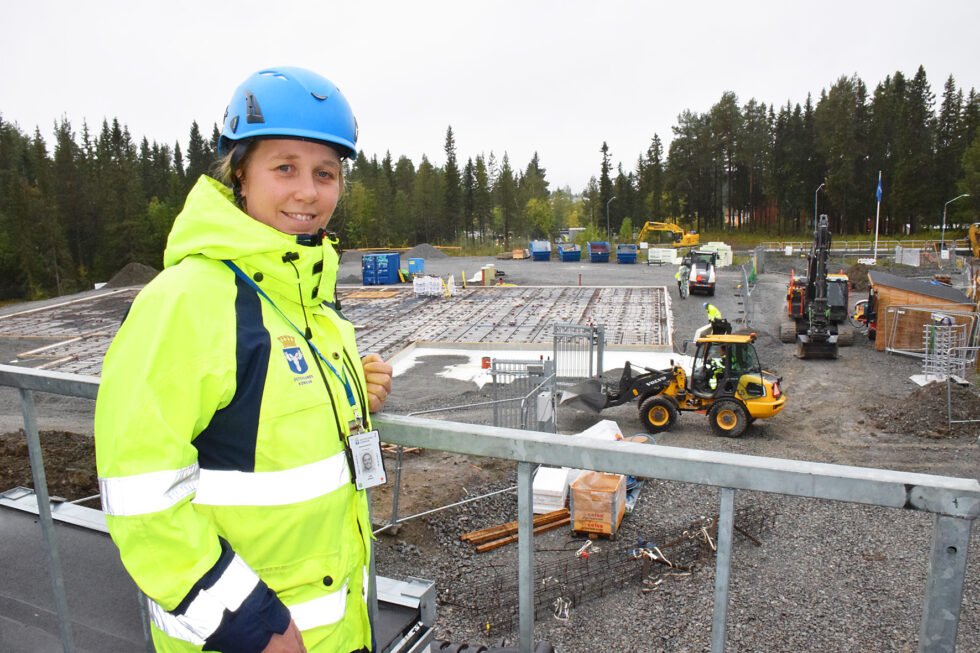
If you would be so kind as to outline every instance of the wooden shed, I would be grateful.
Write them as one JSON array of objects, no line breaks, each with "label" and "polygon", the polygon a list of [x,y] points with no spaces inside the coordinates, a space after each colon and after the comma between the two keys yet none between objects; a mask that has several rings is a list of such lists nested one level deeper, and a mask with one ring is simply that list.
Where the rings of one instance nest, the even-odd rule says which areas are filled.
[{"label": "wooden shed", "polygon": [[[963,313],[973,314],[972,320],[976,319],[977,305],[961,291],[946,285],[902,277],[872,269],[868,274],[872,294],[876,296],[878,322],[875,348],[881,352],[887,347],[919,351],[924,349],[924,327],[932,322],[934,313],[945,314],[949,312],[954,314],[949,316],[954,324],[966,324],[968,331],[972,325],[971,317]],[[888,306],[896,307],[889,311]]]}]

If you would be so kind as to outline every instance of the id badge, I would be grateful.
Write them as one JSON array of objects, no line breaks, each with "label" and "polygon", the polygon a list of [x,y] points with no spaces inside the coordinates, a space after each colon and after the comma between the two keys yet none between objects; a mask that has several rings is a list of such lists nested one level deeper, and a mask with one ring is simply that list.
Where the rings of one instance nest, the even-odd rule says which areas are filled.
[{"label": "id badge", "polygon": [[349,435],[348,442],[352,452],[355,471],[355,487],[360,490],[383,484],[387,481],[380,445],[380,436],[377,430]]}]

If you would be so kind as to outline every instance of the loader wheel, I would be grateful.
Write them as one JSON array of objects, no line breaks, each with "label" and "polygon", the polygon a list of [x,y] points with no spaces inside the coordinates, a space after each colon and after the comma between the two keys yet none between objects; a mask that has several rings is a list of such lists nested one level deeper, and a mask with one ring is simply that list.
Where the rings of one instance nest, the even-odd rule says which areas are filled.
[{"label": "loader wheel", "polygon": [[641,421],[650,433],[658,433],[671,429],[678,416],[678,409],[673,400],[665,396],[659,395],[644,399],[639,406],[639,412]]},{"label": "loader wheel", "polygon": [[708,419],[715,434],[721,437],[739,437],[744,433],[749,424],[747,411],[741,403],[731,400],[721,400],[714,403],[709,410]]}]

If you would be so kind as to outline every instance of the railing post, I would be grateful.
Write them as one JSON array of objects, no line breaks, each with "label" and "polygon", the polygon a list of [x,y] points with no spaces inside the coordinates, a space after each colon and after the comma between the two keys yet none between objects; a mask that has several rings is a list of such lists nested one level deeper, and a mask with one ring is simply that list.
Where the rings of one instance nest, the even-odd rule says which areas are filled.
[{"label": "railing post", "polygon": [[730,488],[721,488],[717,538],[714,604],[712,626],[712,653],[723,653],[725,646],[729,577],[731,558],[734,503],[734,490]]},{"label": "railing post", "polygon": [[21,399],[23,416],[38,512],[39,520],[42,532],[42,539],[52,586],[55,609],[57,614],[64,653],[74,653],[75,649],[72,634],[62,571],[54,528],[41,447],[39,437],[32,391],[19,388]]},{"label": "railing post", "polygon": [[919,640],[919,652],[954,653],[956,649],[956,639],[960,614],[972,520],[938,514],[934,514],[933,536]]},{"label": "railing post", "polygon": [[518,536],[519,558],[519,649],[521,653],[531,653],[533,648],[534,611],[534,569],[533,554],[534,550],[533,531],[533,501],[532,464],[527,462],[518,462]]}]

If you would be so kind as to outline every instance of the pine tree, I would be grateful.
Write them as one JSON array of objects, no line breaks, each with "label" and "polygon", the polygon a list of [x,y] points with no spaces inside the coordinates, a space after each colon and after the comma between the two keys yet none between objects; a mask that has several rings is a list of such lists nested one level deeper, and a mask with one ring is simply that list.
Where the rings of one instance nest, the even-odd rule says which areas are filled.
[{"label": "pine tree", "polygon": [[460,181],[460,174],[457,161],[455,142],[451,125],[447,129],[444,151],[446,155],[446,162],[444,170],[444,203],[445,217],[443,230],[448,240],[456,240],[462,219],[462,209]]},{"label": "pine tree", "polygon": [[505,250],[510,250],[510,244],[512,224],[517,214],[517,192],[516,184],[506,151],[504,152],[500,173],[494,191],[496,198],[496,204],[499,209],[501,218],[501,229],[503,236]]},{"label": "pine tree", "polygon": [[462,226],[464,239],[472,236],[472,240],[475,242],[474,226],[476,221],[475,200],[476,193],[475,182],[475,170],[473,159],[469,157],[463,171],[462,182]]},{"label": "pine tree", "polygon": [[902,128],[899,138],[899,154],[896,164],[894,188],[895,200],[912,232],[918,231],[920,223],[939,225],[942,210],[937,210],[942,204],[934,188],[933,153],[935,125],[932,108],[934,97],[930,90],[924,68],[920,66],[912,80],[908,84],[900,117]]},{"label": "pine tree", "polygon": [[187,192],[195,184],[200,176],[207,173],[214,166],[214,157],[209,145],[202,137],[197,122],[193,121],[191,126],[187,151],[187,165],[185,174],[186,178]]},{"label": "pine tree", "polygon": [[659,135],[655,133],[647,150],[647,156],[645,170],[648,180],[645,186],[645,192],[643,198],[649,219],[653,221],[664,221],[666,214],[663,199],[665,184],[665,175],[663,159],[663,146]]},{"label": "pine tree", "polygon": [[734,226],[735,210],[735,179],[738,136],[742,129],[742,116],[739,108],[736,94],[730,91],[724,93],[718,103],[712,107],[710,114],[710,121],[712,137],[716,147],[716,154],[722,167],[724,176],[725,220],[729,226]]},{"label": "pine tree", "polygon": [[957,90],[954,79],[951,74],[945,83],[942,103],[936,125],[935,159],[936,185],[940,198],[950,198],[954,196],[957,181],[960,176],[961,159],[963,151],[960,147],[959,131],[963,100],[962,92]]},{"label": "pine tree", "polygon": [[[602,154],[599,183],[599,195],[598,199],[602,210],[605,211],[608,204],[614,196],[612,180],[610,175],[611,169],[611,159],[608,144],[604,141],[600,150]],[[603,225],[607,238],[610,237],[609,231],[610,227],[606,223],[608,218],[604,212],[598,218],[597,226]]]},{"label": "pine tree", "polygon": [[476,159],[474,167],[474,212],[476,217],[477,227],[481,241],[485,243],[492,227],[492,213],[493,209],[492,186],[489,173],[483,157],[479,155]]}]

